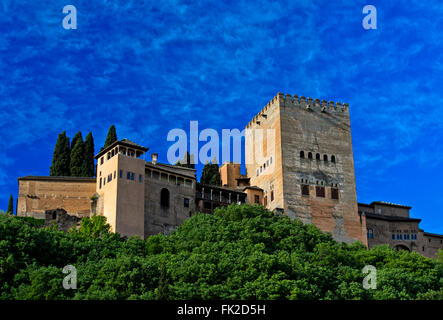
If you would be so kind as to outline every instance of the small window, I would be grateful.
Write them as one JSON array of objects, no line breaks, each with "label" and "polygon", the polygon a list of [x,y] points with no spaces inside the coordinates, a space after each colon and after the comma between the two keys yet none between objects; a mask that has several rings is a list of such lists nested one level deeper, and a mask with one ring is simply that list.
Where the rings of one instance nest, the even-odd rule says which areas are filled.
[{"label": "small window", "polygon": [[127,172],[127,180],[130,180],[131,174],[130,172]]},{"label": "small window", "polygon": [[334,163],[336,162],[336,159],[334,155],[332,155],[331,158],[331,162]]},{"label": "small window", "polygon": [[189,208],[190,202],[191,201],[187,198],[184,198],[184,207]]},{"label": "small window", "polygon": [[56,212],[53,212],[52,215],[52,219],[55,220],[56,218]]},{"label": "small window", "polygon": [[309,159],[313,159],[313,156],[311,152],[310,153],[309,151],[308,156]]},{"label": "small window", "polygon": [[300,151],[300,158],[305,158],[305,156],[304,151]]},{"label": "small window", "polygon": [[119,173],[119,178],[122,178],[123,174],[123,170],[120,170]]},{"label": "small window", "polygon": [[338,200],[339,198],[339,190],[336,188],[331,188],[331,199]]},{"label": "small window", "polygon": [[270,158],[270,162],[272,165],[272,155]]},{"label": "small window", "polygon": [[271,202],[274,201],[274,192],[272,189],[270,193],[271,198]]},{"label": "small window", "polygon": [[324,155],[323,159],[326,163],[328,160],[328,156],[326,155]]},{"label": "small window", "polygon": [[310,194],[309,189],[309,185],[302,185],[301,187],[301,191],[303,196],[309,196]]},{"label": "small window", "polygon": [[392,235],[392,240],[395,240],[396,237],[394,233]]},{"label": "small window", "polygon": [[259,195],[254,195],[254,202],[255,204],[259,204],[260,202],[260,200]]},{"label": "small window", "polygon": [[116,171],[114,171],[114,176],[113,176],[115,180],[116,176]]},{"label": "small window", "polygon": [[266,169],[266,163],[264,163],[263,166],[264,169]]},{"label": "small window", "polygon": [[404,234],[404,240],[409,240],[410,238],[410,237],[409,233],[405,233],[407,234]]},{"label": "small window", "polygon": [[139,174],[139,182],[142,183],[143,182],[143,178],[141,174]]},{"label": "small window", "polygon": [[423,245],[422,250],[423,251],[425,251],[425,247]]},{"label": "small window", "polygon": [[262,169],[263,169],[261,165],[260,167],[260,173],[262,173]]},{"label": "small window", "polygon": [[324,199],[325,195],[325,187],[320,186],[316,186],[316,196],[319,197],[323,197]]},{"label": "small window", "polygon": [[320,160],[321,158],[320,159],[320,155],[318,152],[316,155],[316,160]]},{"label": "small window", "polygon": [[374,238],[373,233],[373,229],[369,228],[368,227],[367,232],[368,239],[372,239]]},{"label": "small window", "polygon": [[99,189],[103,188],[102,187],[102,178],[100,178]]},{"label": "small window", "polygon": [[264,196],[264,206],[267,206],[267,196]]},{"label": "small window", "polygon": [[169,190],[165,188],[164,188],[162,189],[161,190],[160,199],[160,203],[161,207],[165,208],[169,208]]},{"label": "small window", "polygon": [[429,244],[431,241],[430,237],[428,240]]},{"label": "small window", "polygon": [[257,176],[259,176],[259,169],[257,169]]},{"label": "small window", "polygon": [[402,234],[398,233],[397,236],[397,240],[402,240]]}]

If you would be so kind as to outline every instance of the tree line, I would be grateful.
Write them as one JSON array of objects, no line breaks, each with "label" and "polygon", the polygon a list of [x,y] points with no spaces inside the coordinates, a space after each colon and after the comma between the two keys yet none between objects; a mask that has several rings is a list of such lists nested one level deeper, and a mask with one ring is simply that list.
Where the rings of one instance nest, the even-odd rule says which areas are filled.
[{"label": "tree line", "polygon": [[[88,177],[95,177],[95,172],[94,155],[95,155],[93,134],[90,131],[83,142],[82,132],[77,132],[70,144],[70,138],[66,135],[66,131],[64,131],[59,134],[57,140],[53,153],[52,164],[50,167],[50,176],[65,176]],[[108,131],[104,146],[100,149],[102,150],[110,145],[117,140],[117,135],[115,126],[111,125]]]},{"label": "tree line", "polygon": [[[349,244],[336,242],[330,234],[321,232],[316,226],[278,215],[260,206],[247,204],[239,205],[235,204],[217,209],[213,215],[199,213],[185,220],[182,226],[167,236],[159,234],[145,240],[135,237],[125,238],[110,232],[104,216],[96,216],[82,219],[80,228],[65,233],[54,228],[39,229],[31,220],[0,214],[0,299],[38,300],[47,299],[105,299],[159,299],[178,300],[201,299],[267,300],[282,299],[307,300],[389,300],[443,299],[443,255],[439,260],[429,259],[415,252],[395,251],[386,245],[367,249],[360,243]],[[65,290],[62,285],[65,275],[62,271],[65,265],[73,265],[77,272],[77,290]],[[363,282],[366,275],[363,270],[366,265],[374,266],[376,270],[376,289],[364,289]]]}]

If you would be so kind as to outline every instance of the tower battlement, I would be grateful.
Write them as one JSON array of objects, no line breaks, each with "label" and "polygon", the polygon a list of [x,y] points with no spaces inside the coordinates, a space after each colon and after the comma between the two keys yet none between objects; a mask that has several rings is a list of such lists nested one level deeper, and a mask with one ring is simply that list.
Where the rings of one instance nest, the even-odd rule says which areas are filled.
[{"label": "tower battlement", "polygon": [[261,117],[267,117],[269,113],[273,111],[276,106],[285,107],[303,108],[315,112],[332,113],[337,114],[341,114],[349,116],[349,104],[345,103],[323,100],[317,99],[319,98],[314,99],[310,97],[300,96],[296,95],[286,94],[279,92],[264,106],[248,124],[245,128],[249,128],[259,122]]}]

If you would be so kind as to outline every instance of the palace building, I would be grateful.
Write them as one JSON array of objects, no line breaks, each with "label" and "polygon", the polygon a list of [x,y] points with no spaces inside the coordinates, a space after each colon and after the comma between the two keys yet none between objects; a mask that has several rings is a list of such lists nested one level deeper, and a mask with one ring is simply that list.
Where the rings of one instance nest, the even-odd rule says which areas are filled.
[{"label": "palace building", "polygon": [[125,236],[139,236],[143,238],[160,233],[167,234],[196,212],[212,213],[215,208],[233,203],[248,203],[260,205],[306,223],[312,223],[325,232],[329,232],[338,241],[351,243],[358,240],[370,248],[376,245],[387,244],[398,250],[416,251],[426,256],[435,258],[439,248],[443,248],[443,236],[424,232],[419,227],[420,219],[410,218],[409,213],[410,207],[378,201],[370,204],[357,203],[354,163],[349,112],[349,105],[279,93],[247,124],[246,129],[254,133],[260,129],[273,131],[272,139],[265,134],[259,138],[246,139],[246,150],[251,150],[255,154],[258,149],[263,152],[260,161],[246,162],[246,174],[241,174],[241,164],[228,162],[221,165],[220,170],[222,185],[218,186],[202,184],[197,182],[195,169],[159,163],[157,153],[151,153],[151,161],[146,161],[141,158],[149,149],[126,139],[117,141],[97,154],[97,178],[27,176],[18,178],[19,192],[17,207],[17,215],[61,221],[61,216],[80,218],[96,214],[105,216],[113,231]]}]

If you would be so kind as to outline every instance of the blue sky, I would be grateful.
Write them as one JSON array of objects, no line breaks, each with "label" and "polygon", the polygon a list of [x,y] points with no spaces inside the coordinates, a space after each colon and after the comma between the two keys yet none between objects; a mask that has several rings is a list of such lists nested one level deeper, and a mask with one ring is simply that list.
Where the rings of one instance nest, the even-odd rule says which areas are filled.
[{"label": "blue sky", "polygon": [[[57,135],[65,129],[71,138],[80,130],[84,137],[91,129],[98,149],[103,143],[109,126],[115,123],[119,138],[126,137],[159,153],[161,161],[166,161],[166,152],[171,143],[166,141],[168,130],[175,128],[188,129],[190,120],[198,120],[200,128],[228,129],[241,128],[278,92],[350,103],[358,200],[364,202],[383,200],[412,206],[412,216],[422,218],[421,227],[427,232],[443,233],[442,204],[442,180],[443,82],[443,27],[439,18],[443,15],[443,4],[438,1],[310,1],[149,1],[13,1],[3,0],[0,5],[0,208],[6,209],[10,192],[17,198],[17,177],[30,174],[47,176]],[[377,7],[377,30],[362,29],[362,9],[367,3]],[[77,8],[77,30],[64,30],[62,8],[69,3]]]}]

